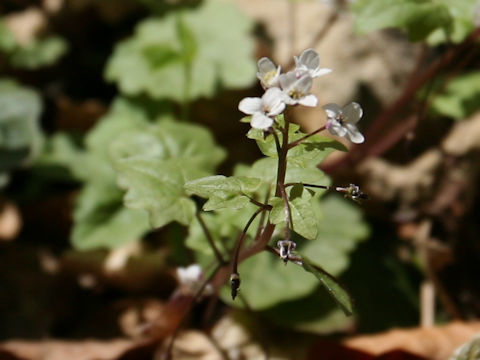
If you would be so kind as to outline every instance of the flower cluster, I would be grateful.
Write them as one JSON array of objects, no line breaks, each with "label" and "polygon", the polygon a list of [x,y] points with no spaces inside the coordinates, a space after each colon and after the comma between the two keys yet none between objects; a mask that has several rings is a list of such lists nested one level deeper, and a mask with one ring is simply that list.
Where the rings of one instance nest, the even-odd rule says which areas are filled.
[{"label": "flower cluster", "polygon": [[[275,124],[275,117],[283,112],[287,106],[302,105],[316,108],[318,101],[317,97],[310,93],[313,82],[313,79],[330,73],[330,69],[320,67],[320,57],[314,49],[307,49],[298,57],[294,56],[295,64],[295,69],[286,73],[281,74],[281,66],[276,66],[268,57],[261,58],[258,62],[258,68],[257,77],[265,91],[263,97],[248,97],[241,100],[238,107],[240,111],[251,116],[250,124],[253,128],[267,131]],[[362,143],[364,138],[355,125],[362,116],[362,108],[356,103],[352,103],[342,108],[334,104],[328,104],[323,107],[327,115],[327,123],[325,127],[331,134],[338,136],[344,136],[354,143]]]}]

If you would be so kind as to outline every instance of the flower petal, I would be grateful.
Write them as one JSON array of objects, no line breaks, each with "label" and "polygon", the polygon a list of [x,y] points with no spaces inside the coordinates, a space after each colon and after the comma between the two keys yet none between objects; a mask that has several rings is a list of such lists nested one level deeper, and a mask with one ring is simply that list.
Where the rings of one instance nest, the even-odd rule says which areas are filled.
[{"label": "flower petal", "polygon": [[318,68],[318,69],[314,71],[311,75],[314,78],[318,77],[331,73],[332,71],[332,69],[326,68]]},{"label": "flower petal", "polygon": [[310,94],[298,100],[298,103],[305,106],[313,107],[317,106],[318,100],[315,95]]},{"label": "flower petal", "polygon": [[296,83],[297,79],[296,73],[291,71],[290,72],[280,75],[279,80],[281,87],[284,91],[288,92],[291,87]]},{"label": "flower petal", "polygon": [[255,113],[252,117],[250,124],[253,128],[264,130],[266,130],[273,125],[273,119],[261,113]]},{"label": "flower petal", "polygon": [[276,71],[277,66],[273,63],[272,59],[271,61],[268,57],[262,57],[262,58],[258,60],[257,64],[259,72],[259,73],[264,74],[265,74],[272,71]]},{"label": "flower petal", "polygon": [[295,89],[297,89],[305,94],[307,94],[309,93],[312,86],[313,81],[312,77],[307,74],[304,74],[301,78],[297,80],[297,81],[294,85]]},{"label": "flower petal", "polygon": [[342,111],[346,120],[346,122],[353,124],[357,123],[363,115],[363,111],[359,104],[355,102],[353,102],[343,107]]},{"label": "flower petal", "polygon": [[262,110],[262,101],[260,98],[256,97],[248,97],[241,100],[238,106],[238,109],[243,113],[251,115],[257,112],[261,112]]},{"label": "flower petal", "polygon": [[327,123],[327,129],[332,135],[344,137],[347,133],[347,129],[338,122],[339,121],[333,120],[329,120]]},{"label": "flower petal", "polygon": [[344,125],[347,131],[347,135],[346,135],[349,140],[354,143],[357,144],[363,143],[365,139],[356,126],[352,124],[348,123]]},{"label": "flower petal", "polygon": [[342,109],[336,104],[332,103],[330,103],[323,106],[322,107],[326,113],[327,114],[327,118],[331,118],[333,119],[337,117],[337,115],[342,113]]},{"label": "flower petal", "polygon": [[317,52],[310,48],[305,50],[304,50],[300,56],[299,63],[304,65],[310,70],[314,70],[318,68],[320,64],[320,58]]}]

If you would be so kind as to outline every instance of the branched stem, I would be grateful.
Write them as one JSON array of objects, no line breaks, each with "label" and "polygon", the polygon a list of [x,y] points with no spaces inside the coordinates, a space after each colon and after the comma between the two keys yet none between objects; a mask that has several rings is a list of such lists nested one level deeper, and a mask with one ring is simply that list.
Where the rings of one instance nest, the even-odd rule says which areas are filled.
[{"label": "branched stem", "polygon": [[312,136],[326,129],[326,127],[325,125],[299,139],[292,142],[293,143],[288,144],[288,149],[290,149],[298,145]]},{"label": "branched stem", "polygon": [[196,216],[209,243],[214,253],[216,258],[218,261],[220,265],[224,265],[228,262],[224,260],[222,255],[218,249],[211,234],[202,217],[201,216],[200,212],[196,212]]},{"label": "branched stem", "polygon": [[272,206],[268,204],[264,203],[261,202],[253,198],[248,196],[250,200],[250,202],[257,206],[266,210],[271,210],[272,208]]}]

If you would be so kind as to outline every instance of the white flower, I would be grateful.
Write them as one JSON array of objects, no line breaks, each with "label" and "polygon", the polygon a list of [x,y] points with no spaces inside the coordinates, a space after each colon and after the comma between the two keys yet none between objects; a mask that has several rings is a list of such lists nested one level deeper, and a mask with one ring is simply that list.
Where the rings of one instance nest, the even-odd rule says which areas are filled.
[{"label": "white flower", "polygon": [[295,71],[299,74],[308,73],[309,77],[315,78],[329,73],[333,70],[326,68],[320,68],[320,58],[317,52],[310,48],[303,51],[299,58],[294,56],[296,67]]},{"label": "white flower", "polygon": [[363,114],[362,109],[358,103],[353,102],[342,108],[335,104],[329,104],[322,106],[327,115],[326,129],[332,134],[338,136],[345,136],[352,142],[358,144],[364,142],[364,136],[359,131],[355,124],[359,121]]},{"label": "white flower", "polygon": [[274,87],[267,90],[261,98],[255,97],[247,97],[240,101],[238,108],[244,113],[253,116],[250,123],[253,128],[265,130],[272,126],[274,120],[270,117],[280,114],[285,108],[285,96],[279,88]]},{"label": "white flower", "polygon": [[316,97],[309,93],[312,85],[313,80],[311,76],[306,73],[302,75],[297,76],[296,72],[292,71],[281,75],[279,80],[283,91],[287,97],[286,98],[285,102],[290,105],[300,104],[306,106],[315,107],[318,101]]},{"label": "white flower", "polygon": [[281,66],[276,67],[274,63],[267,57],[264,57],[259,60],[257,64],[258,68],[257,77],[260,81],[264,89],[272,87],[278,86],[278,81],[281,70]]},{"label": "white flower", "polygon": [[[187,267],[177,267],[177,274],[178,280],[183,290],[191,294],[195,294],[202,287],[204,280],[204,276],[203,272],[201,268],[198,264],[193,264]],[[212,292],[212,289],[210,285],[207,285],[204,290],[204,294],[208,294]]]}]

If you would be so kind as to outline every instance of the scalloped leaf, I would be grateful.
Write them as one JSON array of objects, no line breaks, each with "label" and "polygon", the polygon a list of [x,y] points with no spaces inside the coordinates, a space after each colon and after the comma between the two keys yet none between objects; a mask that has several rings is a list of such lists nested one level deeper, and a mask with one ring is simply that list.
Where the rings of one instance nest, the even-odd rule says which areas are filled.
[{"label": "scalloped leaf", "polygon": [[[8,172],[16,167],[24,165],[32,160],[39,154],[43,141],[43,135],[40,128],[39,119],[42,108],[40,97],[35,91],[29,88],[21,86],[13,81],[5,79],[0,79],[0,150],[0,173],[6,177]],[[1,185],[6,185],[3,181]]]},{"label": "scalloped leaf", "polygon": [[105,76],[107,80],[116,82],[123,93],[130,95],[145,93],[156,99],[165,98],[181,102],[190,101],[202,96],[211,97],[217,92],[219,83],[227,88],[237,88],[247,86],[255,79],[255,64],[251,56],[253,52],[253,42],[249,35],[253,23],[231,4],[210,0],[192,9],[173,12],[161,18],[152,18],[143,21],[138,25],[134,36],[117,45],[107,65]]},{"label": "scalloped leaf", "polygon": [[441,29],[450,33],[453,25],[453,20],[448,8],[446,5],[435,0],[359,0],[351,6],[355,16],[355,28],[357,32],[362,33],[385,28],[399,28],[405,30],[412,41],[419,41],[424,39],[437,29]]}]

